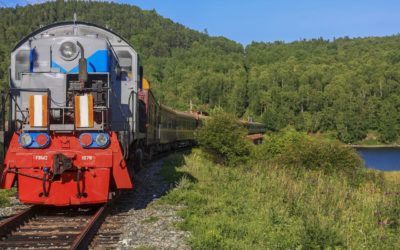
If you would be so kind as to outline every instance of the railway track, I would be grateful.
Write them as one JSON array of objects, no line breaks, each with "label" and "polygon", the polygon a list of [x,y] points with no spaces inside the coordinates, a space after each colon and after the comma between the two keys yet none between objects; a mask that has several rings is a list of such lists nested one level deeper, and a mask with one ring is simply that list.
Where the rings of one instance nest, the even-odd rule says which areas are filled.
[{"label": "railway track", "polygon": [[49,207],[33,206],[14,216],[0,222],[0,249],[86,249],[102,223],[108,211],[108,204],[101,206],[95,206],[83,208],[69,208]]},{"label": "railway track", "polygon": [[132,207],[132,204],[135,200],[135,190],[130,190],[123,193],[115,202],[112,208],[111,207],[107,217],[90,244],[89,249],[93,250],[102,249],[106,250],[111,249],[117,249],[122,236],[125,223],[129,220],[129,211]]},{"label": "railway track", "polygon": [[[0,249],[114,249],[118,247],[120,237],[123,233],[123,226],[127,220],[128,213],[130,209],[141,209],[143,201],[138,202],[138,199],[143,199],[143,193],[152,193],[153,190],[143,190],[143,185],[138,185],[141,180],[135,178],[136,188],[119,194],[114,200],[107,204],[102,206],[93,206],[84,208],[74,207],[62,208],[58,207],[36,206],[32,206],[25,209],[13,216],[0,221]],[[156,156],[150,161],[146,162],[146,165],[165,157],[169,153],[161,153]],[[146,204],[152,199],[149,195],[145,196]],[[186,151],[187,147],[175,151],[178,152]]]}]

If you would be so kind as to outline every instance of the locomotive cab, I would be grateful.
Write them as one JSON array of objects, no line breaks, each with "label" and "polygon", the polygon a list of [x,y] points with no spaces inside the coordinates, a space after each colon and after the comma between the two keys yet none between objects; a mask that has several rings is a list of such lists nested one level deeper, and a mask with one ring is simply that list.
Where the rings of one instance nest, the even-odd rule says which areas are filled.
[{"label": "locomotive cab", "polygon": [[[17,106],[13,111],[15,118],[11,121],[23,124],[12,124],[18,129],[18,125],[22,125],[22,130],[27,131],[49,130],[54,131],[70,131],[78,129],[91,130],[102,130],[107,127],[110,106],[109,101],[110,78],[113,72],[109,70],[111,63],[107,41],[93,37],[68,36],[57,36],[46,34],[39,38],[30,41],[23,47],[18,49],[12,58],[15,65],[11,90]],[[94,103],[88,108],[93,109],[93,115],[86,118],[79,111],[74,109],[75,102],[77,101],[76,96],[86,96],[89,101]],[[48,99],[41,105],[49,112],[34,112],[34,117],[30,113],[32,108],[37,108],[35,104],[41,104],[38,100],[44,97]],[[85,68],[80,67],[79,62],[83,58],[86,62]],[[33,95],[37,103],[30,106],[30,99]],[[79,79],[79,75],[86,75],[86,80]],[[29,116],[34,120],[25,120],[25,116]],[[75,116],[77,111],[81,117]],[[40,116],[43,121],[39,121]]]}]

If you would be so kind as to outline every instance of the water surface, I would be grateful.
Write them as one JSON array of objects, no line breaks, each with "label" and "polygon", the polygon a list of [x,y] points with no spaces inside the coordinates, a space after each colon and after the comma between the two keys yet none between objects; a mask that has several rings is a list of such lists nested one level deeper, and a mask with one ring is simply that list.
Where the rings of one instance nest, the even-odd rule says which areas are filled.
[{"label": "water surface", "polygon": [[380,170],[385,171],[400,171],[400,148],[356,148],[356,149],[365,162],[366,167]]}]

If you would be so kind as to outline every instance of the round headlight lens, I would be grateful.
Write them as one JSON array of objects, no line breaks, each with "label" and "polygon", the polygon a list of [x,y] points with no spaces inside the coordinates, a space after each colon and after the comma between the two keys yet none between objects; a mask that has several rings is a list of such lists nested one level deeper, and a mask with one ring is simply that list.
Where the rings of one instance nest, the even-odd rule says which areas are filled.
[{"label": "round headlight lens", "polygon": [[35,140],[36,142],[39,146],[40,147],[44,147],[48,146],[50,142],[50,137],[46,134],[42,133],[38,135],[37,135]]},{"label": "round headlight lens", "polygon": [[93,142],[92,135],[88,133],[83,133],[85,134],[81,134],[81,136],[79,138],[80,142],[83,147],[87,147],[91,145]]},{"label": "round headlight lens", "polygon": [[33,141],[32,137],[27,133],[22,133],[24,134],[21,134],[19,138],[19,142],[22,147],[27,147],[31,145]]},{"label": "round headlight lens", "polygon": [[78,49],[75,43],[71,42],[72,41],[69,41],[62,43],[59,50],[62,57],[66,60],[71,60],[75,59],[78,54]]},{"label": "round headlight lens", "polygon": [[107,134],[103,133],[99,133],[96,138],[96,144],[100,147],[105,147],[107,146],[109,142],[109,138]]}]

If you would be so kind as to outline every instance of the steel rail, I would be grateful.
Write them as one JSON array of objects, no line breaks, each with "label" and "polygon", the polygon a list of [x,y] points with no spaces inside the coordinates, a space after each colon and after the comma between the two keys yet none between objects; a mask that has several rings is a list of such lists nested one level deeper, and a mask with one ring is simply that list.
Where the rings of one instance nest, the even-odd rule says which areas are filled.
[{"label": "steel rail", "polygon": [[109,204],[111,203],[106,203],[106,204],[99,208],[97,212],[95,214],[90,220],[87,224],[83,231],[81,232],[73,242],[70,248],[71,250],[80,249],[87,249],[98,230],[102,224],[108,213],[109,209]]},{"label": "steel rail", "polygon": [[[88,249],[89,245],[107,216],[111,203],[107,203],[97,209],[94,215],[90,217],[83,229],[79,230],[76,235],[74,240],[68,244],[66,241],[64,247],[71,249]],[[0,242],[7,242],[8,238],[13,236],[15,231],[19,231],[22,226],[23,228],[25,224],[30,226],[30,220],[38,216],[41,217],[41,209],[38,209],[42,206],[32,206],[15,215],[0,222]],[[18,244],[31,244],[37,240],[31,239],[26,241],[21,239],[21,242],[16,245],[15,244],[15,239],[13,239],[10,246],[12,248],[17,247],[18,249]],[[68,237],[68,235],[73,235],[70,233],[66,233],[66,236],[55,237],[54,244],[57,245],[60,240],[60,237]],[[45,235],[38,233],[38,235],[32,237],[53,237],[49,234]],[[6,243],[5,245],[0,247],[8,247]],[[33,225],[38,222],[32,221]],[[30,243],[27,241],[31,241]]]},{"label": "steel rail", "polygon": [[3,238],[10,234],[20,226],[28,220],[34,216],[38,209],[38,206],[32,206],[17,214],[0,222],[0,238]]}]

